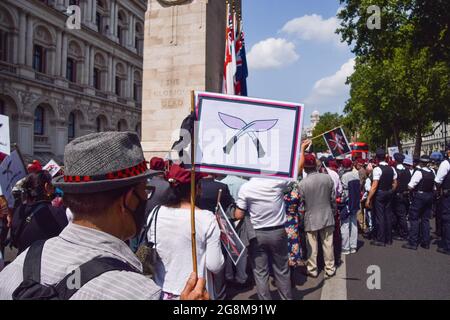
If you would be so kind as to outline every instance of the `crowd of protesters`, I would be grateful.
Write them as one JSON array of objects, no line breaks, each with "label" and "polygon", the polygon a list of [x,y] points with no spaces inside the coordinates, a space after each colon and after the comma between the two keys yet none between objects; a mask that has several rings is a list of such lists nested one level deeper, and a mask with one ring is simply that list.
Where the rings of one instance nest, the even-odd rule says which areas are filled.
[{"label": "crowd of protesters", "polygon": [[[130,133],[109,132],[88,135],[74,140],[66,147],[64,168],[53,178],[36,160],[28,166],[28,176],[16,185],[14,210],[9,209],[4,197],[0,197],[0,242],[2,254],[6,246],[17,247],[18,255],[0,274],[0,299],[161,299],[168,300],[191,299],[229,299],[229,288],[246,289],[254,284],[259,300],[273,299],[270,290],[271,275],[281,299],[293,299],[293,274],[298,270],[310,277],[318,277],[323,268],[326,279],[334,276],[343,256],[358,252],[358,232],[375,246],[390,246],[394,240],[405,241],[404,249],[431,248],[430,219],[436,217],[436,236],[442,240],[437,252],[450,255],[450,145],[447,154],[436,153],[418,158],[411,164],[404,163],[405,158],[400,152],[389,158],[384,150],[378,149],[373,160],[320,158],[306,151],[311,141],[302,143],[298,179],[294,182],[262,178],[196,174],[195,222],[196,226],[197,274],[193,273],[191,215],[191,171],[182,164],[155,157],[146,163],[137,135]],[[221,229],[215,215],[219,200],[246,249],[235,266],[221,241]],[[80,288],[67,290],[65,282],[77,269],[85,273]]]}]

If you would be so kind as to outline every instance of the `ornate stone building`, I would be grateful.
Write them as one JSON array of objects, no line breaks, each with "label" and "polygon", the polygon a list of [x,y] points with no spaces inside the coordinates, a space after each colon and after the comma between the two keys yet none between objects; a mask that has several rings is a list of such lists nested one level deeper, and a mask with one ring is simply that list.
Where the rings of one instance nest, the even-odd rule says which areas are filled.
[{"label": "ornate stone building", "polygon": [[320,120],[320,112],[318,111],[314,111],[311,115],[310,120],[311,118],[311,122],[310,126],[305,128],[304,131],[304,136],[309,139],[313,137],[313,132],[317,124]]},{"label": "ornate stone building", "polygon": [[[65,145],[72,139],[89,133],[110,130],[141,132],[141,115],[144,19],[147,6],[144,0],[3,0],[0,3],[0,113],[10,117],[12,143],[17,143],[26,158],[36,157],[45,160],[52,157],[61,162]],[[65,13],[70,5],[77,5],[81,10],[81,29],[69,29],[65,23],[73,13]]]}]

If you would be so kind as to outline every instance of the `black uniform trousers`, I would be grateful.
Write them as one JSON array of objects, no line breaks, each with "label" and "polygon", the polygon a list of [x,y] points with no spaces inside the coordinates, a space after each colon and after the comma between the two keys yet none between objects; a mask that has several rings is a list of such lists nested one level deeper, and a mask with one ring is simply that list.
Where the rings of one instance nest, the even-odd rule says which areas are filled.
[{"label": "black uniform trousers", "polygon": [[393,204],[393,223],[395,231],[399,237],[407,238],[408,234],[408,230],[407,217],[410,204],[409,195],[407,191],[403,193],[396,193],[394,197]]},{"label": "black uniform trousers", "polygon": [[441,227],[442,236],[441,234],[443,248],[450,251],[450,194],[446,195],[441,198],[441,218],[442,228]]},{"label": "black uniform trousers", "polygon": [[379,242],[388,244],[392,243],[392,220],[393,222],[392,213],[392,209],[393,191],[377,191],[375,195],[374,204],[373,209],[374,207],[375,218],[374,216],[375,224],[375,240]]},{"label": "black uniform trousers", "polygon": [[410,208],[409,215],[410,228],[409,233],[409,244],[414,246],[418,246],[420,244],[429,245],[431,240],[430,237],[430,222],[432,210],[433,194],[432,192],[418,192],[413,196],[413,200]]}]

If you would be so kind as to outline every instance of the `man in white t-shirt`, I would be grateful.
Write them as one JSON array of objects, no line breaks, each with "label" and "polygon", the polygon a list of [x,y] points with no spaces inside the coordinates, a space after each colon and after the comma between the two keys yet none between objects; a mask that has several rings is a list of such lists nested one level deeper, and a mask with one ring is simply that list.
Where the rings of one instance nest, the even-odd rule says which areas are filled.
[{"label": "man in white t-shirt", "polygon": [[239,192],[237,203],[236,218],[242,218],[245,210],[249,213],[251,222],[255,230],[256,238],[251,241],[249,253],[257,289],[258,296],[260,300],[272,300],[269,288],[269,258],[272,262],[273,270],[276,283],[281,299],[288,300],[292,299],[290,276],[290,271],[288,265],[288,256],[287,235],[285,229],[286,216],[284,202],[284,194],[289,186],[289,182],[280,180],[257,178],[252,178],[250,181],[242,186]]}]

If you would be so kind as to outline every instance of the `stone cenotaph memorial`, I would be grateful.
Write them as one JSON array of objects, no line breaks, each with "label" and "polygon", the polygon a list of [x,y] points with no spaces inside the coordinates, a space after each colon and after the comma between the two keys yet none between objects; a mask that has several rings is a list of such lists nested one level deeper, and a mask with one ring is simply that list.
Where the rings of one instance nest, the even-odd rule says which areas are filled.
[{"label": "stone cenotaph memorial", "polygon": [[182,120],[189,114],[191,106],[191,90],[204,90],[212,92],[221,92],[222,86],[225,45],[226,11],[226,0],[148,0],[148,6],[146,14],[145,25],[142,116],[142,145],[147,158],[168,155],[173,142],[179,139],[179,130]]}]

